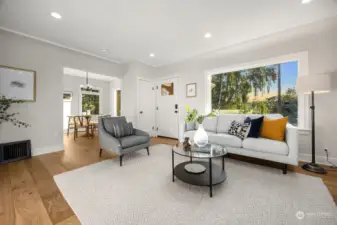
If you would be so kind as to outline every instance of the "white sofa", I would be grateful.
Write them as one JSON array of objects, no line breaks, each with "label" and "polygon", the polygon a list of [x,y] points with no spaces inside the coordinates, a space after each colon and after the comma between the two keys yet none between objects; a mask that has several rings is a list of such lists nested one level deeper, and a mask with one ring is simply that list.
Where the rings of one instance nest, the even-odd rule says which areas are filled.
[{"label": "white sofa", "polygon": [[[231,121],[235,120],[243,122],[247,116],[253,119],[262,116],[255,114],[251,115],[243,114],[227,114],[225,115],[220,115],[214,118],[206,118],[203,123],[204,128],[208,135],[210,143],[222,145],[226,146],[229,153],[262,159],[282,163],[284,164],[283,173],[286,173],[288,164],[294,165],[298,165],[298,135],[297,128],[287,123],[285,138],[285,142],[278,141],[262,138],[247,138],[243,140],[235,136],[228,134],[228,129],[229,131]],[[191,124],[185,124],[184,138],[185,137],[193,138],[196,131],[197,127],[191,128]],[[279,114],[269,114],[265,116],[269,119],[276,119],[284,117]]]}]

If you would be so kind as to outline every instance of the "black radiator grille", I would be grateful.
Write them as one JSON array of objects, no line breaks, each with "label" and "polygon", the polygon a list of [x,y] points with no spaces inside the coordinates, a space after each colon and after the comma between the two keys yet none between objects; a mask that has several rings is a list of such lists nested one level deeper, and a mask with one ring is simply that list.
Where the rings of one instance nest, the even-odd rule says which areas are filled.
[{"label": "black radiator grille", "polygon": [[6,163],[24,159],[32,157],[31,156],[31,145],[30,140],[25,140],[27,141],[22,141],[7,143],[0,144],[0,163]]}]

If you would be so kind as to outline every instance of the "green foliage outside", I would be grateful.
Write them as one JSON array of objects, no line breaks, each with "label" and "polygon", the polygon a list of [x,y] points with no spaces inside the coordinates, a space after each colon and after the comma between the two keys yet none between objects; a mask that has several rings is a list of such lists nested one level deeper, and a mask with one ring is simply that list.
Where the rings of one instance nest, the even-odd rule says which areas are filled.
[{"label": "green foliage outside", "polygon": [[[279,96],[271,96],[262,97],[266,94],[269,94],[271,86],[280,82],[278,78],[279,69],[278,65],[272,65],[274,66],[263,67],[214,75],[212,77],[212,108],[217,109],[222,113],[232,113],[255,114],[280,113],[285,116],[289,116],[289,122],[294,125],[297,125],[297,97],[295,88],[288,88],[285,92],[280,95],[280,106],[278,106]],[[262,96],[251,101],[249,101],[249,97],[257,96],[259,92]]]},{"label": "green foliage outside", "polygon": [[98,115],[99,113],[99,95],[95,95],[83,94],[82,97],[82,112],[88,112],[86,111],[90,110],[90,114],[94,115]]}]

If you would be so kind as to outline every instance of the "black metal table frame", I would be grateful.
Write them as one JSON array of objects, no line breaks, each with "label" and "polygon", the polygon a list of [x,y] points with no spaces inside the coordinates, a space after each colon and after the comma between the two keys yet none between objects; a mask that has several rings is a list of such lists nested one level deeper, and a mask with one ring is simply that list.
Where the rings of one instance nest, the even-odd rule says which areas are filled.
[{"label": "black metal table frame", "polygon": [[[209,185],[210,193],[210,197],[213,197],[213,194],[212,190],[213,186],[212,181],[212,157],[210,157],[209,160],[209,181],[210,179]],[[175,166],[174,165],[174,155],[175,153],[173,149],[172,150],[172,182],[176,181],[175,180],[175,175],[174,170]],[[222,157],[222,169],[224,172],[224,163],[225,155],[219,157]],[[194,157],[190,156],[186,156],[176,153],[177,154],[185,157],[189,157],[191,163],[193,162],[192,158]]]}]

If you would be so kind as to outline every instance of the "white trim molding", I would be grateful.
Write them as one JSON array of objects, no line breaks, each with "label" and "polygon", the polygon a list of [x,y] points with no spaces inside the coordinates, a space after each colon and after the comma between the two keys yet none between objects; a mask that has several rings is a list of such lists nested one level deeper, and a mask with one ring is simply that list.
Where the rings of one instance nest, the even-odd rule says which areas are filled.
[{"label": "white trim molding", "polygon": [[[323,165],[327,165],[331,166],[332,165],[328,163],[327,160],[326,156],[317,156],[316,154],[315,159],[316,159],[316,163]],[[299,160],[303,162],[311,162],[312,160],[311,154],[306,154],[300,153],[299,156]],[[329,161],[335,165],[337,165],[337,158],[331,157],[329,157]]]},{"label": "white trim molding", "polygon": [[22,36],[39,41],[45,43],[59,47],[65,49],[80,53],[86,55],[100,59],[107,61],[112,63],[121,64],[121,62],[104,57],[91,53],[81,50],[64,45],[54,42],[41,38],[31,35],[21,32],[20,32],[0,26],[0,30],[2,30],[18,35]]}]

